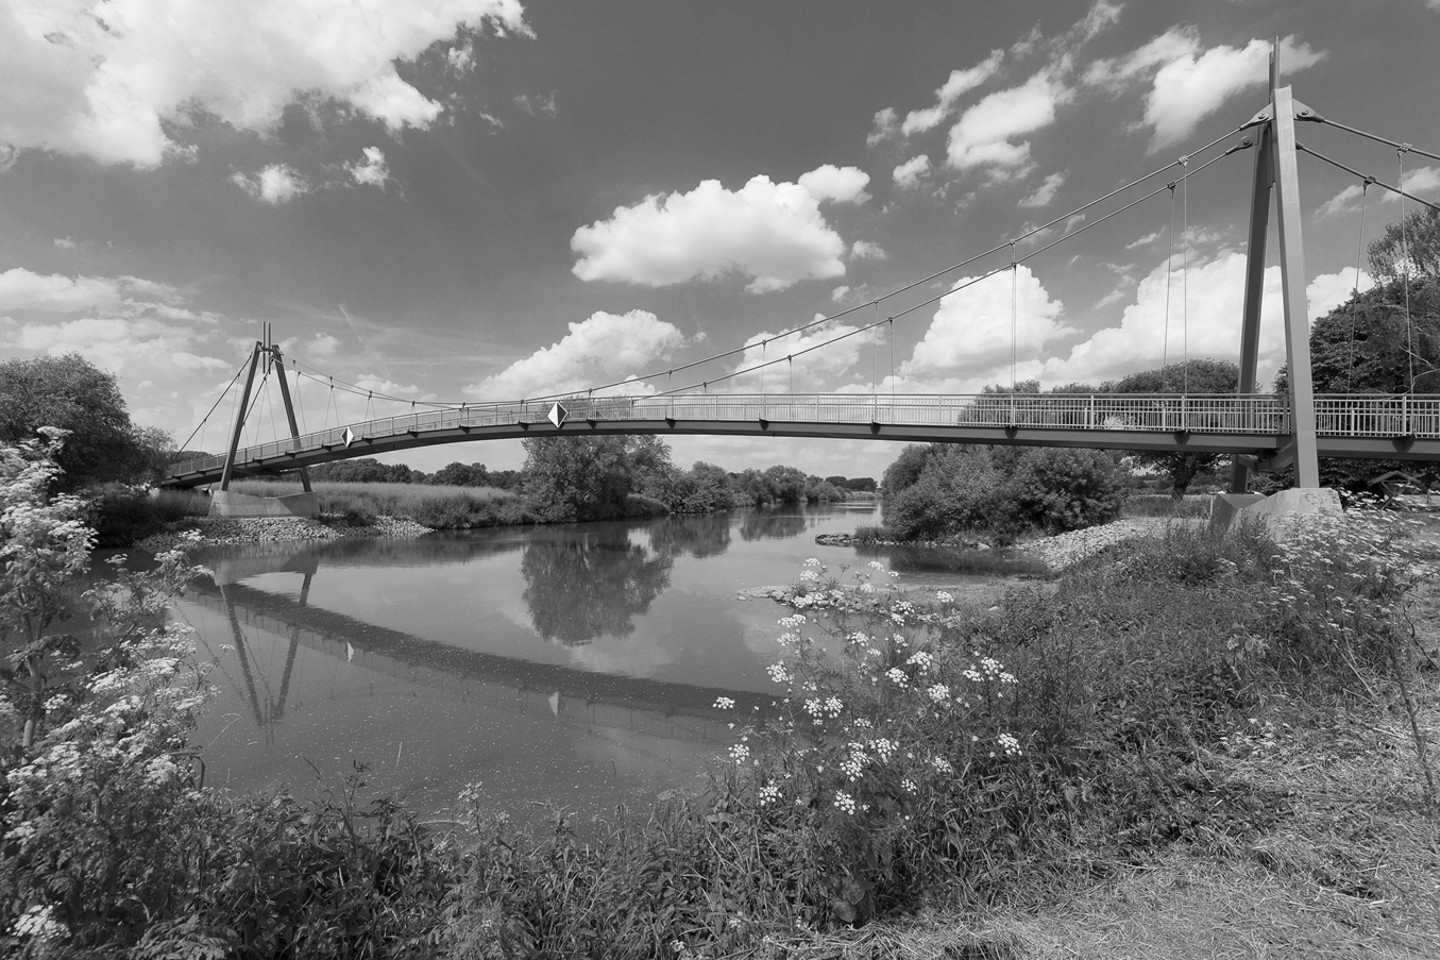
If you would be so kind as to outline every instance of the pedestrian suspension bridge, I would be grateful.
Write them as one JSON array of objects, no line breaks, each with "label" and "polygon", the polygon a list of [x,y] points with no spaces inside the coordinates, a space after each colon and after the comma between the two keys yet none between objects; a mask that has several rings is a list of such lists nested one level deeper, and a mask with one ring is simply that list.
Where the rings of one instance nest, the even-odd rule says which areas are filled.
[{"label": "pedestrian suspension bridge", "polygon": [[[306,468],[332,461],[446,443],[510,438],[620,434],[701,434],[1033,445],[1236,455],[1231,490],[1244,492],[1250,471],[1294,467],[1298,487],[1319,487],[1318,457],[1440,461],[1440,394],[1416,393],[1413,348],[1409,391],[1398,395],[1313,393],[1297,156],[1302,153],[1357,177],[1364,198],[1372,186],[1396,193],[1405,202],[1440,208],[1401,189],[1406,155],[1440,156],[1330,120],[1293,98],[1290,86],[1281,87],[1272,53],[1269,103],[1247,122],[1195,150],[1071,212],[863,304],[696,361],[569,393],[483,402],[414,401],[365,390],[283,355],[267,330],[195,432],[200,433],[227,395],[236,409],[226,454],[177,463],[167,481],[180,488],[216,484],[225,492],[235,478],[299,471],[308,492]],[[1189,178],[1235,163],[1244,152],[1251,155],[1251,198],[1237,393],[1222,395],[1191,394],[1187,389],[1153,395],[1026,393],[1015,391],[1018,267],[1158,197],[1170,197],[1172,234],[1177,190],[1188,208]],[[894,327],[956,292],[1008,272],[1011,276],[1012,390],[974,395],[917,395],[895,389]],[[875,373],[870,392],[798,394],[784,387],[805,355],[860,335],[873,345]],[[1287,364],[1286,393],[1261,394],[1256,383],[1264,269],[1271,207],[1276,210]],[[1297,141],[1300,125],[1332,128],[1395,148],[1401,170],[1395,184],[1384,182]],[[241,443],[256,428],[255,408],[273,374],[286,415],[289,434]],[[364,396],[368,415],[362,422],[330,422],[337,390]],[[327,416],[322,429],[302,429],[303,391],[325,393]],[[969,268],[981,271],[930,297],[931,285]],[[889,335],[890,378],[879,378],[877,357]],[[1188,334],[1182,318],[1177,358],[1188,362]],[[736,385],[759,382],[760,389],[735,393]],[[809,332],[804,349],[785,347]],[[296,384],[293,397],[285,374],[288,366]],[[1165,342],[1170,343],[1168,289]]]}]

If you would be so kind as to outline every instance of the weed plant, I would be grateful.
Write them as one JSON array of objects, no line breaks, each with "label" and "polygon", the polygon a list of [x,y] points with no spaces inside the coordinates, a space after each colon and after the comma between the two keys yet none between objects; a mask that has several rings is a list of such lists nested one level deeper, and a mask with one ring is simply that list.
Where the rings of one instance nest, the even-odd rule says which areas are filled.
[{"label": "weed plant", "polygon": [[[340,516],[353,525],[365,525],[382,516],[408,518],[435,529],[462,529],[527,522],[531,518],[516,493],[498,488],[392,483],[334,483],[313,483],[322,514]],[[302,492],[299,483],[247,480],[231,485],[237,492],[254,496],[280,496]]]},{"label": "weed plant", "polygon": [[809,560],[777,629],[774,716],[736,717],[737,736],[702,790],[666,793],[648,810],[579,832],[562,812],[543,827],[516,827],[476,783],[462,797],[463,824],[447,834],[425,829],[389,800],[361,801],[359,774],[341,794],[311,804],[275,796],[232,798],[205,788],[184,737],[209,688],[176,627],[162,620],[164,592],[184,582],[183,556],[171,554],[158,574],[127,574],[92,600],[114,641],[100,659],[85,663],[53,628],[53,596],[91,543],[71,500],[47,502],[35,454],[5,459],[3,612],[7,644],[22,627],[24,640],[7,662],[0,778],[0,951],[8,956],[265,957],[615,957],[784,956],[788,945],[833,930],[936,908],[973,913],[1037,899],[1077,872],[1094,877],[1175,846],[1227,850],[1287,817],[1289,797],[1259,781],[1235,779],[1224,757],[1263,751],[1276,708],[1334,709],[1392,688],[1403,705],[1417,656],[1406,597],[1429,569],[1392,518],[1321,520],[1276,542],[1254,527],[1227,535],[1173,528],[1164,539],[1129,543],[1068,573],[1052,590],[1017,590],[992,610],[966,610],[942,592],[922,604],[899,592],[880,566],[832,572]]}]

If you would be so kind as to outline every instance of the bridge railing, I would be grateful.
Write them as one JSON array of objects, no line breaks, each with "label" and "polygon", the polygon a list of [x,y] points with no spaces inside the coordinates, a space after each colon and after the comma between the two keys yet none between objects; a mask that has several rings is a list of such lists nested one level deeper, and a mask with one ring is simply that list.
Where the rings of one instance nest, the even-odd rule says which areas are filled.
[{"label": "bridge railing", "polygon": [[[1026,394],[932,395],[850,393],[790,395],[706,393],[658,396],[600,397],[577,396],[560,400],[570,421],[744,421],[980,427],[1003,427],[1151,432],[1221,432],[1231,434],[1280,435],[1291,432],[1287,402],[1272,395],[1186,395]],[[288,455],[347,446],[364,440],[523,424],[546,425],[554,400],[466,405],[460,409],[427,410],[307,433],[302,436],[245,447],[236,453],[239,464],[262,462],[272,467]],[[1317,430],[1321,435],[1352,437],[1440,436],[1440,396],[1362,394],[1317,396],[1315,403]],[[223,468],[224,457],[214,456],[173,465],[172,477],[216,473]]]}]

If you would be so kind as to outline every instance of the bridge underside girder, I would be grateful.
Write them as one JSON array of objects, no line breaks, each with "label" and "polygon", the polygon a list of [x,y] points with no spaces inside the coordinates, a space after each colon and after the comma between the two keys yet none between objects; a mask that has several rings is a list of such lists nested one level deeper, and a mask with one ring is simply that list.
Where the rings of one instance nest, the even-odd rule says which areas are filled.
[{"label": "bridge underside girder", "polygon": [[[901,425],[660,419],[656,420],[570,421],[557,428],[548,423],[421,429],[395,435],[356,439],[349,447],[339,444],[298,453],[236,460],[232,477],[270,476],[334,461],[449,443],[547,436],[607,435],[692,435],[821,438],[928,443],[932,442],[1112,449],[1162,453],[1235,454],[1254,456],[1261,465],[1284,466],[1276,460],[1288,449],[1290,437],[1221,432],[1147,431],[1016,426]],[[1319,456],[1328,457],[1440,461],[1440,438],[1319,437]],[[177,487],[196,487],[220,481],[221,469],[213,468],[172,476],[166,484]]]}]

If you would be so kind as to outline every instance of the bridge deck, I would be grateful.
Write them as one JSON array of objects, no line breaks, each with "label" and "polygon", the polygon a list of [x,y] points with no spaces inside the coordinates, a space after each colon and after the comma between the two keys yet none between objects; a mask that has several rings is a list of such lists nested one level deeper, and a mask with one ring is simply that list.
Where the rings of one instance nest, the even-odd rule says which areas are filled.
[{"label": "bridge deck", "polygon": [[[336,460],[451,442],[584,433],[754,435],[1033,445],[1271,456],[1284,449],[1291,429],[1285,400],[1272,396],[983,394],[979,395],[874,395],[851,393],[799,395],[697,394],[635,397],[571,398],[560,401],[567,415],[558,429],[549,421],[553,400],[479,405],[378,419],[238,449],[234,477],[267,475]],[[1320,456],[1384,459],[1440,460],[1440,396],[1364,395],[1316,397],[1318,443]],[[219,481],[225,457],[215,456],[175,464],[167,481],[174,486],[196,486]]]}]

